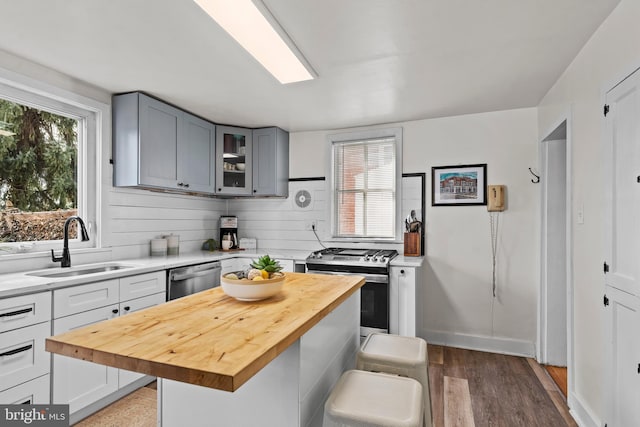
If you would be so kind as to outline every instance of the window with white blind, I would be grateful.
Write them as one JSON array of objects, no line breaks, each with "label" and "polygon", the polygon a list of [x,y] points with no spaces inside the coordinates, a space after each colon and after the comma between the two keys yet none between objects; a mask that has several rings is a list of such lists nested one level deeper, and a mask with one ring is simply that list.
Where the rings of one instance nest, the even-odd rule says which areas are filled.
[{"label": "window with white blind", "polygon": [[395,240],[399,234],[399,215],[400,186],[402,170],[401,156],[402,150],[402,130],[398,128],[334,135],[329,136],[331,149],[331,174],[329,179],[332,191],[332,236],[336,238],[356,240]]}]

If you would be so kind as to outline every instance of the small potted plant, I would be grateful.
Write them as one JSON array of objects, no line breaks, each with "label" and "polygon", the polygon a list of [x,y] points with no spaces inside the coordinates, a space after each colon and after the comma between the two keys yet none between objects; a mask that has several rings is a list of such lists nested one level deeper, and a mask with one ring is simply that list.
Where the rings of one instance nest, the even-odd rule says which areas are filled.
[{"label": "small potted plant", "polygon": [[268,255],[264,255],[256,261],[253,261],[248,269],[224,274],[221,278],[221,285],[224,292],[228,295],[243,301],[255,301],[268,298],[278,293],[281,289],[285,279],[285,274],[281,272],[282,266]]}]

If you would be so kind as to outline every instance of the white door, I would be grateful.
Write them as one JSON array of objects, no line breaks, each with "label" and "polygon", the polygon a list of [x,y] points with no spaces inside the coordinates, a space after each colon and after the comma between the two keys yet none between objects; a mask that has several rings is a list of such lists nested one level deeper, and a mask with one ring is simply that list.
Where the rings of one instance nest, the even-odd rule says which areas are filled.
[{"label": "white door", "polygon": [[609,110],[606,116],[607,134],[606,152],[607,158],[606,164],[608,168],[606,172],[609,179],[606,195],[612,199],[606,202],[606,256],[604,268],[606,284],[634,295],[640,295],[640,265],[638,261],[640,254],[640,104],[639,90],[640,86],[640,72],[636,72],[607,93],[606,100]]},{"label": "white door", "polygon": [[546,139],[542,141],[541,153],[543,172],[541,181],[543,198],[542,203],[542,268],[541,277],[543,282],[541,307],[543,311],[541,315],[541,363],[557,366],[567,366],[567,294],[568,290],[567,271],[567,161],[566,122],[563,122],[563,131],[558,133],[561,138]]},{"label": "white door", "polygon": [[610,371],[606,374],[607,388],[606,395],[608,399],[607,406],[606,425],[613,427],[640,426],[640,365],[640,346],[637,331],[637,326],[640,322],[640,300],[636,297],[614,288],[606,286],[607,309],[606,316],[607,320],[606,331],[609,341],[607,345],[607,357]]},{"label": "white door", "polygon": [[637,331],[639,322],[640,273],[638,260],[640,256],[640,98],[640,72],[636,71],[607,93],[606,100],[608,111],[606,115],[607,136],[606,143],[606,174],[608,178],[606,196],[606,259],[603,267],[608,299],[607,314],[607,344],[606,375],[607,383],[605,392],[607,411],[605,423],[611,427],[640,425],[640,346]]}]

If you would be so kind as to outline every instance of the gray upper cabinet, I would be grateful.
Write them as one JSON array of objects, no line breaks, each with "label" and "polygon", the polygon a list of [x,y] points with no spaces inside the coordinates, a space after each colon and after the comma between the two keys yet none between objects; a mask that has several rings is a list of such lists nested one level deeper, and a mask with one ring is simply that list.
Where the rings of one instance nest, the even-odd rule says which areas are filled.
[{"label": "gray upper cabinet", "polygon": [[234,196],[251,195],[252,191],[252,163],[253,159],[252,144],[252,133],[251,129],[237,127],[223,126],[217,126],[216,145],[217,160],[216,171],[217,194]]},{"label": "gray upper cabinet", "polygon": [[192,192],[215,193],[215,125],[141,93],[136,92],[113,96],[113,132],[114,186],[172,189]]},{"label": "gray upper cabinet", "polygon": [[215,125],[185,112],[184,117],[184,130],[185,134],[184,143],[178,145],[178,157],[180,161],[178,164],[178,175],[182,181],[178,185],[182,184],[186,190],[207,193],[215,194]]},{"label": "gray upper cabinet", "polygon": [[252,170],[253,174],[253,194],[257,196],[269,196],[288,197],[289,164],[289,136],[288,132],[276,127],[253,129],[253,166]]}]

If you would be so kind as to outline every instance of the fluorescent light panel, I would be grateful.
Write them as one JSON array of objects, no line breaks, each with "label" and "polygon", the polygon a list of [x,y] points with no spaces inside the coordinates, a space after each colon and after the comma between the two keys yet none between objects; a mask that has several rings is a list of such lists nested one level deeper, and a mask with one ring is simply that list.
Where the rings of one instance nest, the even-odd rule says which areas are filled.
[{"label": "fluorescent light panel", "polygon": [[260,63],[282,84],[314,79],[314,74],[308,65],[303,63],[304,57],[298,52],[294,52],[295,47],[292,41],[286,42],[283,38],[286,34],[280,27],[278,32],[273,26],[279,26],[263,5],[263,13],[252,0],[193,0]]}]

